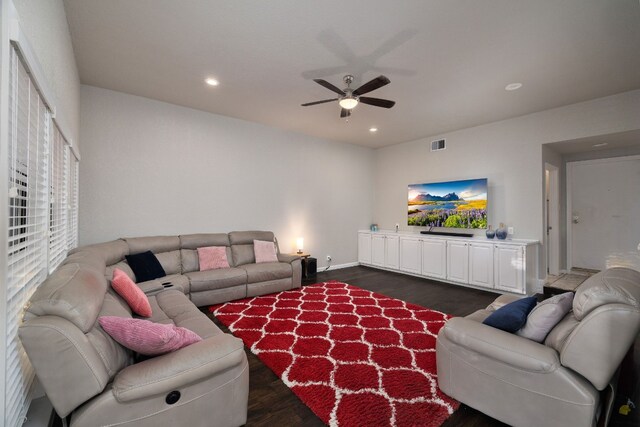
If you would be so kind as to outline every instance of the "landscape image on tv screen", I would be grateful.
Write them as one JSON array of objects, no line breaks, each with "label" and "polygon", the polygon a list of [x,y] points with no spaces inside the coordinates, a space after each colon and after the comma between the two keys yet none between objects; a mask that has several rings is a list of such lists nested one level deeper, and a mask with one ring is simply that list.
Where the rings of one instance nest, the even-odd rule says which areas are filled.
[{"label": "landscape image on tv screen", "polygon": [[477,179],[435,183],[413,184],[408,186],[408,225],[419,226],[477,229],[483,229],[487,227],[487,179]]}]

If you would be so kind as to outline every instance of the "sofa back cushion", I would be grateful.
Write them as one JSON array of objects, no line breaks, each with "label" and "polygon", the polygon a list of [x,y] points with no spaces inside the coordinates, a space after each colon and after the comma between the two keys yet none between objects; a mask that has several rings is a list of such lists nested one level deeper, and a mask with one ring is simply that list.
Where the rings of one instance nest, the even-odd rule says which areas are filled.
[{"label": "sofa back cushion", "polygon": [[612,268],[601,272],[588,279],[577,288],[573,303],[573,314],[567,315],[551,332],[545,341],[559,350],[562,365],[577,372],[586,378],[599,390],[604,389],[640,331],[640,308],[638,304],[640,297],[640,272],[625,268]]},{"label": "sofa back cushion", "polygon": [[103,271],[98,271],[80,264],[64,264],[51,274],[33,294],[19,330],[19,336],[40,381],[59,415],[66,416],[79,405],[103,391],[106,386],[121,369],[131,363],[131,353],[105,334],[97,324],[98,315],[132,316],[123,300],[109,289]]},{"label": "sofa back cushion", "polygon": [[123,239],[128,245],[130,254],[134,254],[149,251],[153,252],[155,254],[164,252],[168,252],[180,249],[180,240],[178,236],[153,236],[151,237],[145,237],[127,238]]},{"label": "sofa back cushion", "polygon": [[79,252],[90,252],[97,256],[103,261],[105,265],[109,265],[114,264],[124,259],[125,256],[129,254],[129,247],[125,241],[121,239],[112,241],[85,246],[78,248],[76,248],[70,251],[70,256]]},{"label": "sofa back cushion", "polygon": [[246,264],[255,263],[255,257],[253,241],[255,240],[268,241],[274,242],[274,233],[267,231],[235,231],[230,233],[229,232],[229,237],[233,259],[233,266],[238,266]]},{"label": "sofa back cushion", "polygon": [[163,269],[167,275],[176,274],[181,274],[182,270],[181,265],[181,259],[180,250],[175,250],[173,251],[157,253],[155,254]]}]

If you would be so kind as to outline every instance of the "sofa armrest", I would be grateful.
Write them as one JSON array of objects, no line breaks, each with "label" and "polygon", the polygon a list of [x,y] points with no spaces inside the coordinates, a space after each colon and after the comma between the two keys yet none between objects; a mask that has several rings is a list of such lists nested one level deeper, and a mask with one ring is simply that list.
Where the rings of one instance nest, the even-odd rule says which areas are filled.
[{"label": "sofa armrest", "polygon": [[163,283],[161,281],[157,279],[137,283],[137,286],[147,295],[155,294],[156,293],[163,290],[164,289],[161,283]]},{"label": "sofa armrest", "polygon": [[279,262],[288,263],[292,263],[296,260],[300,259],[300,257],[299,256],[286,254],[278,253],[277,257]]},{"label": "sofa armrest", "polygon": [[508,304],[518,300],[525,297],[519,296],[504,294],[495,299],[486,309],[490,311],[494,311]]},{"label": "sofa armrest", "polygon": [[246,357],[243,347],[243,342],[229,334],[219,334],[176,351],[152,358],[125,368],[117,374],[114,380],[112,390],[117,401],[126,402],[155,395],[164,394],[181,387],[205,379],[234,366],[241,364]]},{"label": "sofa armrest", "polygon": [[448,321],[439,334],[444,334],[447,339],[460,346],[511,366],[528,371],[544,373],[553,372],[559,367],[560,363],[558,354],[554,349],[530,340],[466,318],[453,318]]}]

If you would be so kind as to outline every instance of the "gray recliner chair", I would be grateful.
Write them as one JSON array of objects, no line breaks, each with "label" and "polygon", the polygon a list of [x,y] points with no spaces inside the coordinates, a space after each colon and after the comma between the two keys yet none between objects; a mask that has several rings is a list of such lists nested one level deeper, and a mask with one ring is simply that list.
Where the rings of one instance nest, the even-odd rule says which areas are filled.
[{"label": "gray recliner chair", "polygon": [[[625,268],[612,268],[594,275],[577,288],[573,303],[573,310],[551,330],[543,344],[484,325],[482,321],[500,306],[518,297],[501,296],[491,305],[464,318],[454,318],[448,321],[439,333],[437,341],[437,366],[439,387],[446,394],[500,421],[516,426],[594,426],[602,415],[607,420],[614,397],[616,372],[622,360],[640,331],[640,272]],[[600,393],[608,389],[611,393]]]}]

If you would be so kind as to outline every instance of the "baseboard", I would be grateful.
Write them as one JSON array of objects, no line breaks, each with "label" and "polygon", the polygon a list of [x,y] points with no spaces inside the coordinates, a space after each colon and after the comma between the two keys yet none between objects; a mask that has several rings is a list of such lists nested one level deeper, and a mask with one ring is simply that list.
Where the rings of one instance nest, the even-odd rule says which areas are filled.
[{"label": "baseboard", "polygon": [[[357,266],[361,264],[358,262],[352,262],[350,263],[338,264],[330,266],[329,270],[335,270],[340,269]],[[325,267],[318,268],[318,274],[327,270],[327,266],[323,266]]]}]

